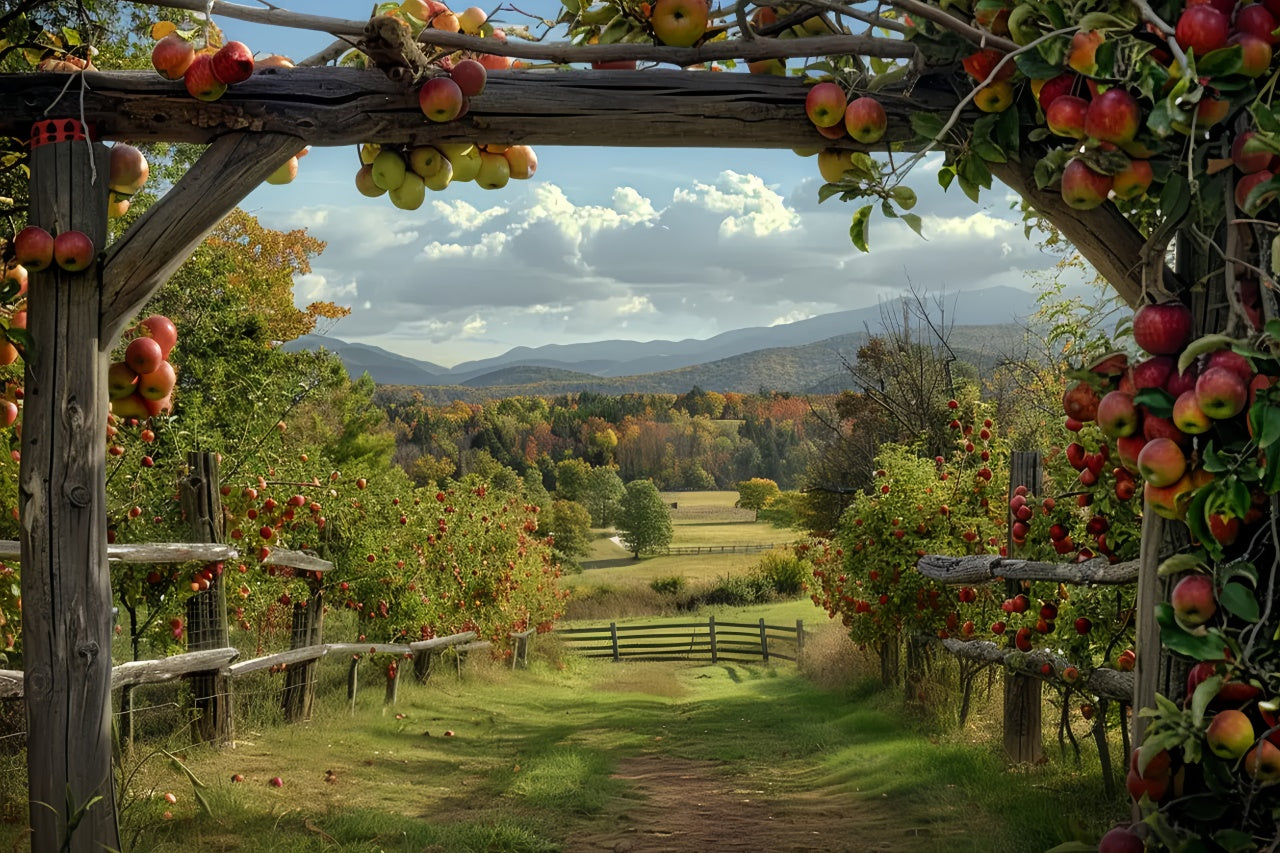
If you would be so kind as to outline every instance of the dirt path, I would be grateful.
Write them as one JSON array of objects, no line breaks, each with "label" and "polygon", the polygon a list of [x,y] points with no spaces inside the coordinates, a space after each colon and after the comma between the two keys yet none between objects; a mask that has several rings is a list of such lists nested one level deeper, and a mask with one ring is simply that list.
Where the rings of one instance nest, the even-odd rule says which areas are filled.
[{"label": "dirt path", "polygon": [[779,799],[771,798],[752,780],[727,775],[714,764],[650,754],[621,761],[615,776],[632,784],[634,799],[619,800],[608,819],[598,823],[614,823],[615,829],[570,838],[563,847],[569,853],[612,851],[619,853],[696,853],[728,851],[822,851],[828,853],[847,851],[887,851],[932,850],[940,839],[921,838],[887,807],[875,808],[846,797],[809,793]]}]

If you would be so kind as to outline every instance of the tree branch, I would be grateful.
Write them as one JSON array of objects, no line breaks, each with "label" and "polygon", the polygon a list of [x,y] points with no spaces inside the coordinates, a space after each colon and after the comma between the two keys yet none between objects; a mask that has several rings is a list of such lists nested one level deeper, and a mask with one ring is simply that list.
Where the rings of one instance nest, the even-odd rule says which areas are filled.
[{"label": "tree branch", "polygon": [[1138,563],[1133,561],[1111,564],[1105,559],[1097,558],[1081,563],[1055,563],[1005,558],[993,555],[976,555],[957,557],[942,555],[926,555],[917,562],[917,569],[921,574],[948,584],[966,584],[987,582],[999,579],[1018,580],[1043,580],[1077,584],[1123,585],[1132,583],[1137,579]]}]

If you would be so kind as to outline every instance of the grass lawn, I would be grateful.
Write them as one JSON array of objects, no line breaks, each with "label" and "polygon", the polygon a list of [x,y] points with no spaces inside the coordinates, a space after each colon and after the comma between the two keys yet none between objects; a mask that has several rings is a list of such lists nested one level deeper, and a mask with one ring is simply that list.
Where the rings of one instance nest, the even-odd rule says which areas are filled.
[{"label": "grass lawn", "polygon": [[[958,738],[921,735],[903,714],[898,700],[867,685],[836,691],[820,689],[790,666],[611,664],[560,656],[553,637],[545,638],[531,670],[516,672],[488,663],[467,669],[461,679],[445,670],[427,685],[401,684],[399,705],[385,708],[377,686],[363,690],[354,717],[344,708],[341,666],[322,666],[321,702],[311,723],[243,729],[237,749],[218,752],[199,747],[179,750],[202,788],[210,813],[201,813],[186,775],[164,756],[128,762],[138,773],[122,798],[124,822],[134,849],[161,851],[538,851],[599,849],[602,841],[664,839],[659,845],[617,849],[695,851],[709,820],[760,821],[738,827],[755,849],[938,851],[1040,851],[1072,836],[1077,827],[1096,829],[1115,805],[1098,802],[1097,779],[1044,765],[1010,774],[995,751]],[[646,786],[646,774],[669,768],[661,789]],[[661,810],[645,809],[659,789],[672,799]],[[11,846],[15,826],[0,827],[0,846]],[[809,838],[807,846],[785,847],[794,837]]]}]

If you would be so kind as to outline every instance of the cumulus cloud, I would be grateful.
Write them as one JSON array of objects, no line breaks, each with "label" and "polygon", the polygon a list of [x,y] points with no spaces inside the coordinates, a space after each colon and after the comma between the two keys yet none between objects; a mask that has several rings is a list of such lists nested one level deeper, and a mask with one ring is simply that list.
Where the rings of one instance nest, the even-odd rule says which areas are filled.
[{"label": "cumulus cloud", "polygon": [[[723,170],[712,180],[684,179],[661,197],[633,185],[570,191],[553,182],[512,183],[503,193],[444,193],[413,213],[393,209],[384,199],[306,206],[263,221],[274,227],[304,227],[329,245],[311,273],[295,282],[299,304],[325,298],[354,307],[352,315],[336,324],[331,334],[443,363],[497,354],[513,346],[625,337],[636,339],[707,337],[738,327],[774,325],[869,304],[914,285],[957,290],[1023,282],[1026,269],[1049,267],[1053,262],[1025,240],[999,189],[984,209],[934,187],[920,190],[925,240],[897,222],[876,217],[872,224],[872,254],[861,254],[849,243],[848,228],[855,206],[834,201],[817,205],[817,177],[784,187],[749,172]],[[932,157],[918,168],[925,185],[935,179]]]}]

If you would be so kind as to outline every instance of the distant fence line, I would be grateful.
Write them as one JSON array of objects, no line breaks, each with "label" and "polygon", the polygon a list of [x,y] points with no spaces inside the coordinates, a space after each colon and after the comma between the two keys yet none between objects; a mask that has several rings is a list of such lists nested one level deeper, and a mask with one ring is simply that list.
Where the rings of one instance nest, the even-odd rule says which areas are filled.
[{"label": "distant fence line", "polygon": [[719,622],[712,616],[702,622],[658,623],[619,626],[615,621],[605,625],[554,629],[554,633],[573,650],[587,657],[660,661],[708,660],[713,663],[722,661],[747,662],[778,660],[797,662],[803,655],[805,636],[803,620],[797,620],[794,626],[767,625],[763,618],[756,623]]},{"label": "distant fence line", "polygon": [[665,548],[662,553],[669,556],[682,555],[692,555],[722,553],[756,553],[783,547],[788,547],[787,543],[771,543],[769,544],[743,545],[678,546]]}]

